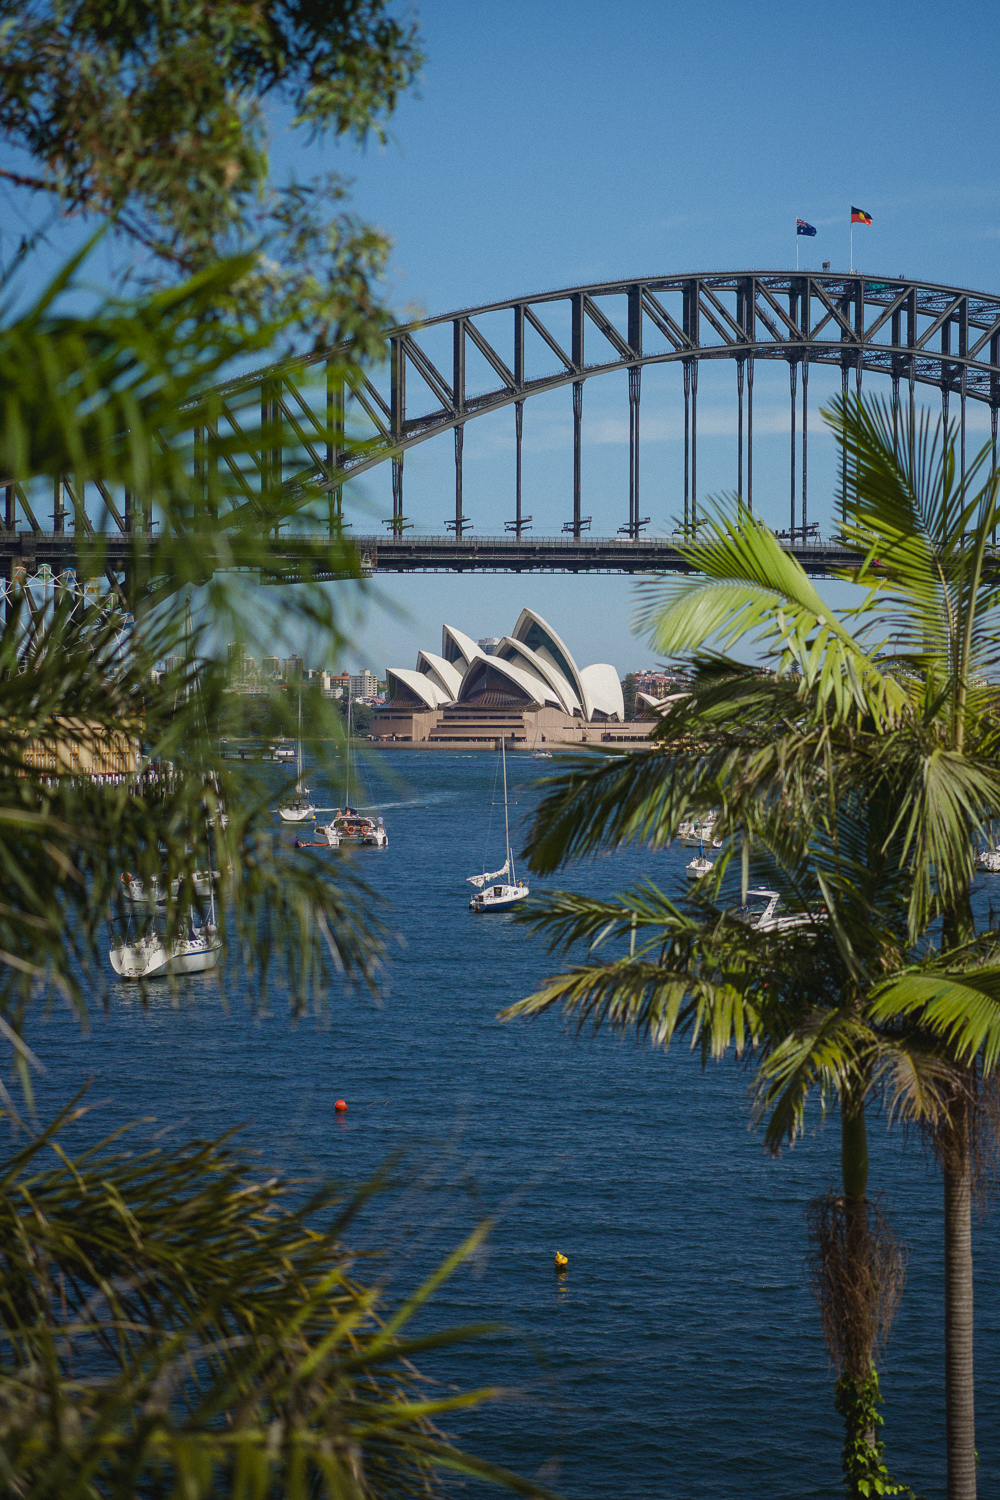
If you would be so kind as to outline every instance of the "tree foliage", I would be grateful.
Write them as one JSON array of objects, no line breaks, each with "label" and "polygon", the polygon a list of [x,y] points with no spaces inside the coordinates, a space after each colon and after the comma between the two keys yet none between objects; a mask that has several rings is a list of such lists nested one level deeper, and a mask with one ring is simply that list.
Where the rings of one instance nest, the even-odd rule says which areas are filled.
[{"label": "tree foliage", "polygon": [[349,183],[338,173],[276,187],[270,182],[269,133],[277,110],[308,137],[382,138],[400,93],[411,85],[422,62],[414,27],[383,0],[126,0],[49,0],[27,7],[0,0],[0,23],[4,65],[0,73],[0,135],[29,158],[22,170],[5,172],[8,180],[43,194],[64,213],[106,216],[131,247],[130,273],[146,283],[189,276],[234,253],[264,247],[265,258],[246,268],[237,299],[271,317],[290,308],[319,343],[351,337],[370,350],[384,320],[374,287],[382,271],[388,241],[342,209]]},{"label": "tree foliage", "polygon": [[259,1173],[228,1142],[133,1146],[121,1131],[71,1157],[64,1138],[79,1110],[72,1110],[0,1163],[0,1485],[19,1500],[94,1500],[109,1496],[265,1497],[396,1500],[439,1493],[442,1472],[476,1478],[532,1497],[544,1490],[457,1448],[434,1424],[497,1393],[489,1388],[456,1392],[419,1377],[412,1356],[490,1332],[488,1325],[413,1333],[408,1327],[440,1285],[475,1254],[490,1226],[484,1223],[422,1284],[400,1300],[387,1281],[392,1267],[380,1265],[381,1281],[359,1279],[377,1267],[349,1252],[342,1239],[366,1199],[388,1183],[373,1183],[356,1195]]}]

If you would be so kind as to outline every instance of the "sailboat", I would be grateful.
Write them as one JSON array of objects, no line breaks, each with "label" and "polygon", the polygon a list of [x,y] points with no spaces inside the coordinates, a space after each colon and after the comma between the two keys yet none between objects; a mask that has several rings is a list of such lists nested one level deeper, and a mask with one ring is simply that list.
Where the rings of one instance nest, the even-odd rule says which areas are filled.
[{"label": "sailboat", "polygon": [[174,975],[200,973],[216,968],[223,950],[215,918],[214,872],[210,869],[208,875],[209,909],[208,918],[204,925],[197,923],[191,910],[186,913],[187,936],[179,934],[169,942],[154,918],[140,936],[130,941],[126,940],[109,949],[109,960],[116,974],[124,980],[144,980]]},{"label": "sailboat", "polygon": [[300,823],[315,817],[316,810],[312,805],[309,790],[303,783],[302,740],[301,689],[298,696],[298,730],[296,763],[297,769],[296,789],[295,796],[288,802],[279,807],[278,812],[282,820],[289,823]]},{"label": "sailboat", "polygon": [[351,700],[348,696],[347,731],[345,750],[345,807],[335,809],[332,822],[317,830],[325,835],[331,847],[338,848],[344,845],[363,845],[371,847],[387,848],[388,838],[382,817],[359,812],[351,807]]},{"label": "sailboat", "polygon": [[528,897],[530,888],[516,877],[509,837],[508,799],[505,754],[505,739],[501,735],[501,750],[503,777],[506,859],[503,866],[496,871],[466,878],[477,889],[470,899],[469,910],[476,912],[497,911],[510,909]]},{"label": "sailboat", "polygon": [[699,844],[699,854],[686,865],[686,877],[691,880],[696,880],[711,872],[715,864],[705,856],[703,844]]}]

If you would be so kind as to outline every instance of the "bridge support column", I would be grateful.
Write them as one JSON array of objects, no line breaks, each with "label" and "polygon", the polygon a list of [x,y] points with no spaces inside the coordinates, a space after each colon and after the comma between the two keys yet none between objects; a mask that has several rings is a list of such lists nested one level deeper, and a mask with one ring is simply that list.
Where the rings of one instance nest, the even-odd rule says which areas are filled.
[{"label": "bridge support column", "polygon": [[699,363],[696,359],[692,362],[691,383],[691,520],[692,530],[696,532],[697,522],[697,399]]},{"label": "bridge support column", "polygon": [[748,510],[752,512],[753,505],[752,494],[753,450],[753,397],[754,359],[751,355],[748,360],[747,375],[747,502]]},{"label": "bridge support column", "polygon": [[54,480],[53,491],[53,532],[62,535],[65,531],[65,517],[66,513],[65,500],[65,486],[63,478],[59,476]]},{"label": "bridge support column", "polygon": [[689,530],[690,516],[690,407],[691,361],[685,360],[683,364],[684,416],[684,464],[683,487],[683,530],[686,538]]},{"label": "bridge support column", "polygon": [[[327,431],[326,458],[328,474],[332,476],[340,466],[345,432],[345,385],[342,372],[332,361],[328,361],[326,368],[326,409]],[[337,485],[329,493],[329,505],[328,520],[331,541],[342,528],[343,518],[343,485]]]},{"label": "bridge support column", "polygon": [[515,533],[519,541],[522,534],[522,451],[523,429],[523,401],[517,401],[515,405],[515,448],[516,452],[515,471],[515,490],[516,510]]},{"label": "bridge support column", "polygon": [[[847,460],[846,453],[842,453],[841,460],[841,496],[842,512],[846,512],[847,488]],[[846,412],[849,395],[849,365],[845,357],[841,364],[842,388],[842,400]]]},{"label": "bridge support column", "polygon": [[797,364],[793,357],[789,365],[790,389],[790,529],[789,533],[790,545],[794,547],[796,528],[796,408],[797,386]]},{"label": "bridge support column", "polygon": [[579,541],[581,533],[582,455],[581,450],[583,381],[574,381],[572,398],[573,406],[573,449],[574,467],[573,490],[573,537]]},{"label": "bridge support column", "polygon": [[455,524],[456,538],[461,539],[464,528],[463,495],[463,470],[464,426],[460,424],[454,428],[455,458]]},{"label": "bridge support column", "polygon": [[737,498],[742,504],[743,496],[743,416],[745,361],[741,358],[737,358],[738,418],[737,469]]},{"label": "bridge support column", "polygon": [[891,402],[892,406],[894,453],[898,458],[898,431],[899,409],[899,371],[894,368],[892,375],[892,393]]},{"label": "bridge support column", "polygon": [[[997,465],[998,410],[995,400],[990,407],[992,447],[992,471],[995,475]],[[996,527],[994,527],[992,535],[992,543],[996,547],[997,536]]]},{"label": "bridge support column", "polygon": [[630,367],[628,372],[629,394],[629,534],[633,539],[639,537],[639,407],[641,391],[641,367]]},{"label": "bridge support column", "polygon": [[392,531],[394,536],[401,538],[403,533],[403,453],[392,458],[392,498],[393,502]]},{"label": "bridge support column", "polygon": [[801,509],[802,542],[804,547],[806,541],[807,517],[808,444],[808,381],[809,367],[808,352],[803,356],[802,369],[802,476]]}]

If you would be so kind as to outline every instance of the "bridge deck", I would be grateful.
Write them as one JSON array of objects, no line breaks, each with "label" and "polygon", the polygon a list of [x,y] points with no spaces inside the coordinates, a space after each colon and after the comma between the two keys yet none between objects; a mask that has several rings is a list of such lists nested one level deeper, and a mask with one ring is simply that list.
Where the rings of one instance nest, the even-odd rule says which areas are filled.
[{"label": "bridge deck", "polygon": [[[520,538],[506,535],[493,537],[399,536],[353,536],[366,572],[386,572],[624,573],[688,570],[675,538],[572,537]],[[0,532],[0,566],[8,577],[11,569],[22,565],[30,573],[46,563],[55,574],[82,565],[74,532]],[[790,549],[809,574],[821,576],[858,565],[859,556],[834,542],[809,541]],[[295,582],[297,562],[305,560],[307,542],[313,547],[326,538],[326,532],[283,535],[278,553],[285,565],[280,581]],[[104,535],[105,564],[121,570],[139,538],[112,533]]]},{"label": "bridge deck", "polygon": [[[688,565],[672,538],[558,537],[519,540],[511,536],[461,537],[405,536],[401,538],[355,536],[365,567],[373,572],[519,572],[567,573],[588,572],[627,573],[688,570]],[[834,543],[811,542],[790,549],[810,575],[824,575],[859,564],[859,555]],[[287,542],[290,558],[294,555],[294,537]]]}]

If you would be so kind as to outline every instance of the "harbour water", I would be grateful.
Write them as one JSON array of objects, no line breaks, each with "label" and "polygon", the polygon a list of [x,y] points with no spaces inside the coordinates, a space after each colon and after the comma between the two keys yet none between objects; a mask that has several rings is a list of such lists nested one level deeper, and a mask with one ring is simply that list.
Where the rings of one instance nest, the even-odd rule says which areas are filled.
[{"label": "harbour water", "polygon": [[[496,1013],[554,971],[553,959],[509,915],[470,915],[465,877],[483,868],[486,827],[492,811],[492,853],[502,863],[502,813],[492,754],[412,754],[387,751],[375,757],[367,786],[390,831],[389,850],[357,852],[390,904],[397,937],[388,992],[380,1005],[337,994],[324,1021],[291,1022],[277,994],[266,1016],[250,1013],[236,966],[226,968],[226,1009],[211,974],[186,981],[177,1007],[162,985],[144,1012],[132,987],[112,987],[110,1011],[85,1035],[59,1010],[31,1024],[30,1039],[48,1068],[38,1093],[43,1112],[91,1078],[89,1134],[141,1115],[188,1135],[215,1136],[239,1124],[265,1166],[359,1182],[395,1154],[423,1174],[423,1186],[375,1205],[357,1229],[358,1244],[392,1243],[395,1288],[407,1289],[485,1215],[499,1215],[488,1253],[446,1285],[424,1320],[428,1327],[496,1319],[505,1331],[422,1363],[451,1386],[499,1384],[510,1389],[506,1400],[448,1424],[448,1430],[484,1454],[579,1500],[735,1500],[754,1492],[773,1500],[839,1496],[839,1422],[832,1408],[832,1381],[804,1271],[806,1203],[836,1181],[838,1130],[815,1116],[807,1136],[777,1161],[766,1158],[748,1117],[746,1072],[733,1062],[707,1068],[682,1046],[665,1055],[608,1036],[573,1038],[558,1017],[501,1026]],[[872,1180],[910,1251],[907,1288],[894,1335],[881,1361],[889,1467],[929,1498],[944,1494],[941,1184],[918,1138],[906,1141],[875,1118],[871,1127]],[[982,1500],[1000,1493],[1000,1257],[994,1215],[976,1224],[978,1439]],[[572,870],[562,883],[605,895],[645,875],[679,892],[690,851],[676,848],[653,855],[633,851]],[[523,821],[551,764],[521,756],[508,761],[515,824]],[[309,779],[317,801],[333,800],[316,774]],[[570,1257],[564,1277],[552,1271],[557,1248]]]}]

